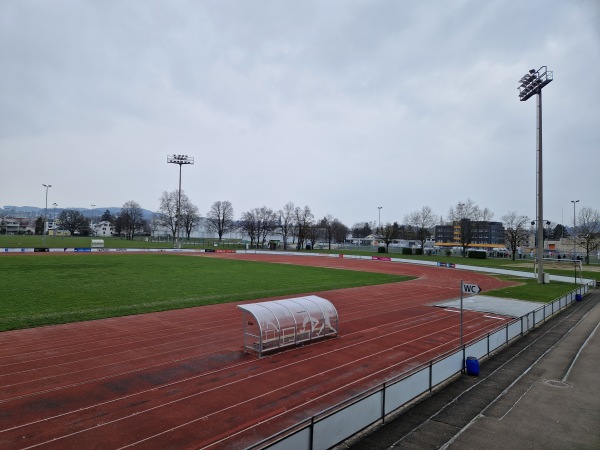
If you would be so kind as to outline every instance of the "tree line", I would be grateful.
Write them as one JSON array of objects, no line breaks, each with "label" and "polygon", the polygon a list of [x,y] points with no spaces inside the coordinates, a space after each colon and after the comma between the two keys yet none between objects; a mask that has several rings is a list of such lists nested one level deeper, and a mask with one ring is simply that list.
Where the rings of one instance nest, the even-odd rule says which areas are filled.
[{"label": "tree line", "polygon": [[[423,249],[428,238],[434,238],[434,226],[442,224],[459,224],[457,237],[465,255],[468,247],[477,239],[482,227],[493,219],[493,212],[468,199],[450,207],[446,221],[427,206],[405,215],[403,225],[397,222],[380,224],[370,221],[358,223],[349,228],[340,220],[329,215],[316,219],[309,206],[299,207],[290,201],[277,211],[264,205],[242,212],[239,219],[235,219],[233,205],[228,201],[215,201],[203,218],[185,192],[175,191],[162,193],[159,209],[151,221],[144,220],[142,207],[133,200],[126,202],[115,217],[107,209],[99,220],[110,222],[114,227],[116,233],[130,239],[139,234],[151,234],[161,227],[167,229],[173,237],[178,232],[189,239],[193,230],[202,220],[209,231],[215,233],[220,242],[227,233],[238,232],[248,237],[252,246],[265,247],[269,236],[280,235],[284,250],[294,246],[299,249],[309,245],[313,248],[317,242],[325,242],[331,248],[332,244],[344,242],[349,236],[360,239],[371,236],[384,243],[386,248],[397,239],[416,240]],[[600,247],[600,212],[584,206],[579,212],[575,226],[570,236],[563,224],[544,223],[544,238],[558,240],[563,237],[569,237],[588,254]],[[518,248],[528,241],[531,229],[538,225],[527,216],[510,211],[500,219],[504,229],[505,246],[511,251],[514,260]],[[73,234],[90,235],[90,222],[81,212],[73,210],[63,210],[58,217],[61,228]],[[39,224],[43,231],[43,223],[38,218],[36,233]]]}]

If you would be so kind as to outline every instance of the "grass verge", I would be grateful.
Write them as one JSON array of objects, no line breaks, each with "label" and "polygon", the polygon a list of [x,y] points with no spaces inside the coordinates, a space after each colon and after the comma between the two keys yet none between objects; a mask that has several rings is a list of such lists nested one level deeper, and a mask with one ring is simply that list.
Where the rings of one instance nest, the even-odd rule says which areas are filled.
[{"label": "grass verge", "polygon": [[508,281],[513,281],[520,284],[481,293],[483,295],[536,302],[550,302],[574,290],[577,286],[571,283],[552,282],[548,284],[539,284],[536,279],[522,278],[513,276],[495,275],[497,278]]}]

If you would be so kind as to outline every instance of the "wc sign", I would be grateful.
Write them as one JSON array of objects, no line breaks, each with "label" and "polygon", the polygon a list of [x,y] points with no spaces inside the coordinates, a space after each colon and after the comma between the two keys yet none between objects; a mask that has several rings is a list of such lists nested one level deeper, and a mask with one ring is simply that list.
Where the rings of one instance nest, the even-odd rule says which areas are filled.
[{"label": "wc sign", "polygon": [[[463,349],[463,294],[477,294],[481,292],[481,288],[476,284],[469,284],[465,283],[461,279],[460,307],[460,345]],[[463,366],[464,368],[464,361]]]},{"label": "wc sign", "polygon": [[481,288],[476,284],[471,284],[461,283],[462,285],[462,293],[467,294],[477,294],[481,292]]}]

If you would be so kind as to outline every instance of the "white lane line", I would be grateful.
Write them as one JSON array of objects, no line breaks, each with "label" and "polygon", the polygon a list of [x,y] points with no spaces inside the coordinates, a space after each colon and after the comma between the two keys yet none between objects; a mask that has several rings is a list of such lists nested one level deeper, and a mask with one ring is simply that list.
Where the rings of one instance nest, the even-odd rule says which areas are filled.
[{"label": "white lane line", "polygon": [[561,381],[566,383],[572,369],[580,355],[583,350],[592,337],[593,337],[597,330],[600,325],[600,323],[598,323],[594,329],[580,348],[573,360],[565,375]]}]

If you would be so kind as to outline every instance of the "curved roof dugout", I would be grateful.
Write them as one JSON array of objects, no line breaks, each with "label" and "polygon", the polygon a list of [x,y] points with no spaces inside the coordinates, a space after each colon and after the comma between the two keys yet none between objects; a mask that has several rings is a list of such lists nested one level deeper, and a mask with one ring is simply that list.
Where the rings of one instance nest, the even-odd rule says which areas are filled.
[{"label": "curved roof dugout", "polygon": [[244,349],[255,352],[260,356],[268,352],[322,338],[337,335],[339,323],[337,311],[331,302],[323,298],[313,295],[308,296],[249,304],[237,305],[243,312]]}]

